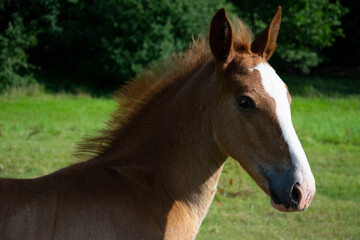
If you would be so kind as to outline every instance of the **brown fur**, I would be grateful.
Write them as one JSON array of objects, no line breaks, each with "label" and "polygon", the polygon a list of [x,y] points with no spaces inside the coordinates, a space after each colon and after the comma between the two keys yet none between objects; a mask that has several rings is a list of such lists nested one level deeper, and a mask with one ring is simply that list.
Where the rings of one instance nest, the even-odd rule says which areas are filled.
[{"label": "brown fur", "polygon": [[275,50],[277,37],[280,28],[281,16],[281,7],[279,6],[277,11],[274,17],[269,25],[263,31],[253,43],[252,42],[251,48],[253,52],[266,59],[269,60]]}]

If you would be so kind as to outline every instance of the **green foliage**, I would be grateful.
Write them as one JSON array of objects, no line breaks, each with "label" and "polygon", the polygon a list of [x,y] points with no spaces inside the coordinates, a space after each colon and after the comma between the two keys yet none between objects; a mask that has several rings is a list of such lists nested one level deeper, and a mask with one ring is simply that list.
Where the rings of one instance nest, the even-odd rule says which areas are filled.
[{"label": "green foliage", "polygon": [[[107,85],[117,86],[127,80],[149,64],[165,57],[176,51],[185,49],[191,40],[192,35],[196,36],[200,33],[206,33],[211,18],[215,11],[222,6],[232,7],[223,0],[201,0],[197,1],[183,0],[176,1],[164,0],[155,1],[147,0],[111,0],[107,1],[93,0],[79,1],[36,0],[29,2],[17,2],[3,1],[0,5],[0,12],[5,13],[3,19],[10,21],[6,16],[15,12],[24,22],[15,27],[22,29],[22,35],[27,34],[38,40],[38,44],[30,50],[28,46],[19,47],[25,57],[21,58],[26,64],[28,55],[31,63],[41,67],[43,72],[48,70],[56,72],[56,76],[68,79],[72,76],[70,80],[84,85],[104,88]],[[2,59],[9,59],[8,55],[2,54]],[[8,78],[6,82],[11,82],[14,78]],[[12,72],[18,72],[17,68]]]},{"label": "green foliage", "polygon": [[319,52],[325,47],[331,46],[337,37],[344,37],[340,18],[349,11],[341,5],[340,1],[320,0],[300,0],[274,1],[268,1],[253,0],[249,1],[236,1],[236,5],[239,10],[238,15],[244,17],[253,27],[256,34],[260,33],[270,21],[278,5],[282,5],[283,14],[281,27],[277,44],[277,55],[274,56],[275,63],[282,60],[288,63],[282,68],[289,68],[289,64],[299,69],[303,72],[308,73],[310,68],[318,65],[323,59]]},{"label": "green foliage", "polygon": [[101,40],[92,43],[98,46],[100,51],[98,57],[102,61],[101,65],[107,73],[123,82],[134,75],[147,65],[165,57],[176,51],[182,50],[187,48],[192,36],[201,33],[205,33],[214,12],[221,6],[226,5],[225,1],[218,1],[214,0],[208,1],[203,0],[199,1],[191,1],[187,0],[177,1],[164,0],[160,1],[142,0],[113,0],[109,1],[96,1],[93,7],[91,8],[94,15],[99,17],[98,21],[102,23],[98,31]]},{"label": "green foliage", "polygon": [[34,81],[33,77],[30,71],[35,67],[27,62],[28,54],[24,51],[37,44],[36,37],[32,35],[25,31],[22,18],[18,14],[14,13],[12,21],[8,22],[8,26],[2,35],[0,32],[0,90],[13,87],[20,87],[28,85]]},{"label": "green foliage", "polygon": [[41,53],[31,52],[37,45],[47,46],[47,39],[43,38],[39,40],[39,36],[50,36],[60,33],[62,29],[58,26],[58,18],[60,5],[57,0],[51,0],[15,1],[0,0],[0,19],[2,24],[0,24],[0,91],[9,88],[15,88],[27,86],[36,82],[33,76],[34,69],[39,69],[37,62],[34,64],[28,60],[32,58],[42,58]]},{"label": "green foliage", "polygon": [[[237,8],[236,15],[241,17],[259,33],[271,19],[279,2],[254,0],[234,1],[230,4],[225,0],[180,0],[176,1],[166,0],[153,1],[149,0],[86,0],[82,1],[74,0],[61,1],[57,0],[42,0],[18,1],[0,0],[0,90],[5,87],[25,85],[33,81],[32,71],[36,65],[42,69],[36,73],[37,79],[45,79],[45,86],[73,86],[89,89],[113,89],[136,74],[143,68],[177,51],[185,49],[194,35],[206,34],[211,18],[218,8],[225,6],[230,14],[235,12],[234,4]],[[277,54],[272,58],[273,64],[287,69],[295,67],[305,72],[322,61],[320,50],[332,44],[337,36],[344,36],[340,24],[340,19],[347,11],[338,1],[322,0],[288,0],[283,2],[283,21],[279,37]]]}]

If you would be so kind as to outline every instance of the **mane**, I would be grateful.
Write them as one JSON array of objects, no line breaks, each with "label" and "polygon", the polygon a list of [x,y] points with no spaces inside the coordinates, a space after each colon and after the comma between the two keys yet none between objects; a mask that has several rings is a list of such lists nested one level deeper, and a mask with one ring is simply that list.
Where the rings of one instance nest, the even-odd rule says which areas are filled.
[{"label": "mane", "polygon": [[[154,66],[150,66],[142,71],[136,78],[129,81],[120,89],[115,92],[113,98],[118,104],[116,109],[111,115],[110,120],[106,123],[107,127],[98,134],[98,136],[86,139],[78,145],[75,155],[83,159],[88,159],[92,157],[98,157],[102,155],[112,148],[113,144],[116,139],[117,133],[125,128],[129,127],[129,123],[133,117],[141,111],[153,97],[164,90],[167,86],[171,85],[179,79],[187,76],[213,57],[209,46],[206,42],[204,37],[199,37],[195,40],[193,36],[192,42],[187,50],[183,52],[179,52],[156,63]],[[240,19],[236,18],[232,21],[233,31],[233,45],[235,50],[241,52],[247,52],[251,54],[252,33],[248,26]]]}]

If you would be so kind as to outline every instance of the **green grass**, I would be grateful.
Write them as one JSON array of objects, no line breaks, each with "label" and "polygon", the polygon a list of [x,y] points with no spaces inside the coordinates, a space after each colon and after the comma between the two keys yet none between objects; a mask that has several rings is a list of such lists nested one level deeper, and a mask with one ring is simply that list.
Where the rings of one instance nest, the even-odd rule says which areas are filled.
[{"label": "green grass", "polygon": [[[290,79],[288,83],[289,88],[293,87],[295,95],[292,105],[293,121],[310,163],[316,180],[317,192],[309,209],[299,213],[282,213],[275,210],[270,206],[269,199],[240,167],[234,160],[229,159],[225,165],[215,199],[201,227],[197,239],[342,239],[359,239],[360,232],[360,97],[359,90],[344,86],[335,94],[336,98],[330,97],[335,90],[335,86],[321,88],[322,83],[306,81],[311,87],[301,89]],[[69,95],[63,94],[49,95],[39,92],[34,94],[14,93],[0,95],[0,123],[1,127],[0,148],[0,177],[32,177],[45,174],[75,162],[74,153],[76,142],[104,127],[104,122],[114,108],[114,102],[108,99],[94,98],[84,95]]]},{"label": "green grass", "polygon": [[116,104],[112,100],[106,99],[93,99],[85,95],[78,96],[62,94],[54,95],[50,95],[39,93],[30,97],[22,95],[18,99],[14,98],[17,94],[12,95],[8,95],[0,97],[0,124],[1,128],[0,147],[0,175],[3,177],[32,177],[42,175],[73,163],[78,160],[73,155],[77,142],[81,141],[84,137],[94,134],[98,130],[104,127],[104,123]]}]

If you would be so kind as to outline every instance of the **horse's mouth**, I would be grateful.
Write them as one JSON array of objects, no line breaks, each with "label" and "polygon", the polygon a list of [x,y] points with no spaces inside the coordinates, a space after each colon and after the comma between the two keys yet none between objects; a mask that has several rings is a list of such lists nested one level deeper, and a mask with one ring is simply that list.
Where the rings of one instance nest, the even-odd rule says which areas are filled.
[{"label": "horse's mouth", "polygon": [[280,203],[280,204],[275,203],[275,201],[271,198],[270,202],[271,201],[272,208],[273,207],[278,210],[284,212],[289,212],[302,211],[306,209],[295,209],[291,207],[287,207],[284,205]]}]

